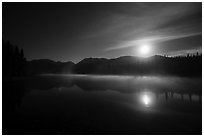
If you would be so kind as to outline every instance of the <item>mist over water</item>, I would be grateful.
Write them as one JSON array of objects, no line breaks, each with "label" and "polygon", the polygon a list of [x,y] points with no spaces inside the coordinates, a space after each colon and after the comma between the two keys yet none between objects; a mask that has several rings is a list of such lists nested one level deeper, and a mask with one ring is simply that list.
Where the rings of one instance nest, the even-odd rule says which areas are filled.
[{"label": "mist over water", "polygon": [[[10,132],[16,133],[16,127],[19,133],[24,133],[25,131],[29,131],[29,133],[40,134],[52,133],[56,134],[199,134],[202,126],[201,87],[201,78],[168,77],[150,76],[113,76],[109,75],[105,76],[97,75],[58,75],[50,74],[27,78],[23,78],[14,82],[10,85],[5,86],[5,90],[15,90],[22,94],[18,96],[17,100],[13,101],[15,106],[11,113],[7,115],[14,117],[14,122],[9,120],[8,124],[11,123]],[[19,122],[23,123],[18,126]]]},{"label": "mist over water", "polygon": [[151,91],[162,92],[166,92],[191,93],[201,94],[202,86],[200,86],[202,83],[202,78],[197,77],[193,78],[186,77],[166,76],[148,76],[150,75],[144,76],[130,76],[110,75],[87,75],[69,74],[65,75],[63,74],[59,75],[53,74],[45,74],[41,76],[52,76],[72,79],[73,81],[80,85],[81,84],[91,87],[98,87],[110,89],[108,88],[115,88],[119,90],[117,91],[132,92],[137,92],[140,90],[146,89],[150,89]]}]

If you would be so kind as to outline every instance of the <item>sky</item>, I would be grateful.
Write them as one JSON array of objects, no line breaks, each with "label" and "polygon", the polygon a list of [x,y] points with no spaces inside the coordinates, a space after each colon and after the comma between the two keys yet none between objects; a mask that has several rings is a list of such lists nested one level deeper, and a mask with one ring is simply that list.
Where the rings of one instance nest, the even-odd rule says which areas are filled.
[{"label": "sky", "polygon": [[146,44],[151,50],[147,56],[160,55],[167,55],[171,56],[180,55],[184,55],[188,53],[201,52],[202,48],[202,2],[187,3],[183,2],[166,3],[168,2],[160,3],[155,2],[153,3],[148,2],[144,3],[139,2],[129,3],[100,3],[102,2],[92,3],[88,2],[84,3],[73,3],[69,2],[65,3],[21,3],[3,2],[2,6],[2,31],[3,39],[7,40],[23,49],[27,60],[38,59],[51,59],[57,61],[72,61],[76,63],[85,58],[91,57],[116,58],[122,56],[140,56],[139,48]]}]

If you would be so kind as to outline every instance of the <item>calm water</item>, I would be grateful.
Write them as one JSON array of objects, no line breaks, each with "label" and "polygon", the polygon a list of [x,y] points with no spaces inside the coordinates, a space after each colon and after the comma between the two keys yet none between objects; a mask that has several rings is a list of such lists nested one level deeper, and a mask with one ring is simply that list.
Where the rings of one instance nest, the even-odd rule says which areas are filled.
[{"label": "calm water", "polygon": [[201,78],[190,78],[146,76],[140,77],[123,76],[71,75],[45,75],[29,78],[23,78],[11,82],[3,81],[3,134],[201,134],[202,126],[202,105],[201,100],[202,86],[202,82]]}]

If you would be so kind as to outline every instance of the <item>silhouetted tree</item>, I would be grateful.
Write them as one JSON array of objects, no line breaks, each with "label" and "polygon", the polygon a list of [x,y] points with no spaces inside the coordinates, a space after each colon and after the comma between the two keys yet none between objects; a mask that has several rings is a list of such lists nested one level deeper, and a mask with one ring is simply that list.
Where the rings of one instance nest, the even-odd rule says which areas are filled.
[{"label": "silhouetted tree", "polygon": [[188,59],[190,56],[188,52],[187,57]]},{"label": "silhouetted tree", "polygon": [[19,50],[18,46],[14,46],[7,41],[6,43],[3,39],[2,44],[2,58],[3,56],[2,62],[3,76],[6,77],[21,76],[25,75],[25,72],[26,60],[24,56],[23,49],[21,49]]}]

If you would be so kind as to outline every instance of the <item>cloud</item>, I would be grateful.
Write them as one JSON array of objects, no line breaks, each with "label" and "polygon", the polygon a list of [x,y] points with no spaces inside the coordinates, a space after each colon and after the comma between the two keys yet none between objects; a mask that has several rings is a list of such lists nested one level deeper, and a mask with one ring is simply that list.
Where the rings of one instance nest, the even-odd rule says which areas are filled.
[{"label": "cloud", "polygon": [[179,51],[181,50],[200,47],[202,46],[200,37],[202,34],[202,3],[177,3],[179,2],[171,3],[139,3],[116,3],[109,7],[109,9],[105,8],[106,14],[103,18],[96,19],[92,24],[91,30],[88,26],[87,29],[90,31],[83,31],[83,34],[79,40],[78,45],[87,45],[90,47],[86,49],[98,51],[96,56],[111,57],[126,55],[136,55],[135,50],[138,48],[132,48],[144,43],[148,43],[153,46],[152,50],[152,55],[160,53],[172,52],[177,50]]},{"label": "cloud", "polygon": [[197,33],[186,34],[174,35],[164,36],[166,35],[160,35],[159,37],[159,35],[146,38],[142,39],[131,40],[127,41],[119,42],[121,43],[116,46],[110,47],[109,47],[105,49],[106,51],[115,50],[121,49],[134,46],[147,43],[156,43],[168,41],[178,39],[189,37],[200,35],[202,34],[201,32],[197,32]]},{"label": "cloud", "polygon": [[201,29],[202,23],[201,25],[202,13],[202,7],[201,3],[123,3],[119,3],[114,5],[110,16],[101,20],[105,25],[98,28],[93,31],[85,36],[85,38],[92,39],[100,39],[101,38],[106,39],[110,39],[107,44],[104,41],[103,44],[109,45],[104,47],[105,51],[116,50],[126,48],[147,42],[155,43],[188,37],[190,37],[202,34]]}]

